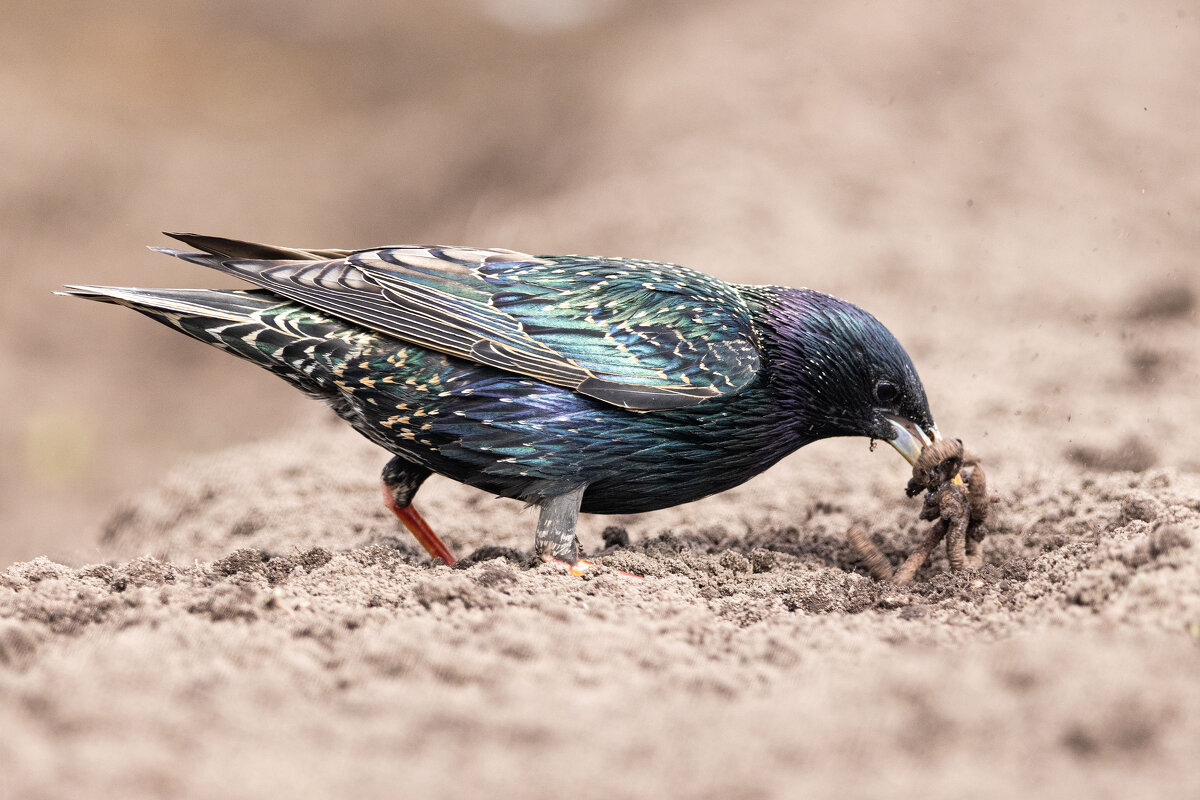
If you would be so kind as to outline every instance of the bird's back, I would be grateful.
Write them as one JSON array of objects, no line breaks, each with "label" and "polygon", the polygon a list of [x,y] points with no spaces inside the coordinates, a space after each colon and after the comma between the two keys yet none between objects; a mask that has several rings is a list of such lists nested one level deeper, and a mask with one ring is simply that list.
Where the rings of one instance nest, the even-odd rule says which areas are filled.
[{"label": "bird's back", "polygon": [[[175,236],[200,250],[164,252],[237,276],[276,293],[355,324],[427,348],[573,390],[617,406],[643,411],[682,407],[734,392],[751,380],[758,369],[758,352],[749,310],[735,287],[691,269],[656,262],[583,256],[532,256],[507,250],[407,246],[348,251],[279,248],[185,234]],[[264,254],[270,257],[244,258],[244,254]]]}]

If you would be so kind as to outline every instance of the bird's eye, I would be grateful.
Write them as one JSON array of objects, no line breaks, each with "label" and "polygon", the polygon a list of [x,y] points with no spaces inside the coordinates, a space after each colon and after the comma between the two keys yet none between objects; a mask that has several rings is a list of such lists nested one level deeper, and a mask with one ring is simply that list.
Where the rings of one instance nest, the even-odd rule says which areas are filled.
[{"label": "bird's eye", "polygon": [[875,386],[874,391],[875,399],[882,405],[889,406],[896,402],[900,397],[901,391],[897,385],[887,380],[881,380]]}]

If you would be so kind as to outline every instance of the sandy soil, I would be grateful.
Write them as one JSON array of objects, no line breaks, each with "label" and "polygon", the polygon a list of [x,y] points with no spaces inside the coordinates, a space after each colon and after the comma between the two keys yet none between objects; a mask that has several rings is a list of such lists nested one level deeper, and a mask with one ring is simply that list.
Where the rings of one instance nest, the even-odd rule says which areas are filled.
[{"label": "sandy soil", "polygon": [[[581,3],[575,21],[514,29],[487,4],[348,5],[354,16],[184,0],[171,4],[113,3],[86,12],[20,4],[3,10],[1,153],[0,233],[10,290],[0,296],[3,397],[0,532],[0,797],[552,797],[1131,797],[1200,795],[1200,446],[1199,185],[1192,176],[1200,111],[1200,8],[1193,4],[1007,4]],[[810,446],[740,489],[657,514],[584,519],[582,540],[603,568],[581,580],[526,563],[534,516],[515,505],[433,478],[418,498],[428,519],[467,559],[460,569],[431,565],[377,500],[383,454],[274,379],[126,313],[47,296],[60,281],[212,286],[209,275],[136,252],[161,226],[319,246],[434,241],[673,259],[732,280],[808,285],[859,301],[893,328],[921,369],[939,425],[981,454],[999,498],[981,570],[951,574],[941,553],[903,589],[872,581],[844,537],[858,520],[894,562],[921,537],[902,460],[849,439]]]}]

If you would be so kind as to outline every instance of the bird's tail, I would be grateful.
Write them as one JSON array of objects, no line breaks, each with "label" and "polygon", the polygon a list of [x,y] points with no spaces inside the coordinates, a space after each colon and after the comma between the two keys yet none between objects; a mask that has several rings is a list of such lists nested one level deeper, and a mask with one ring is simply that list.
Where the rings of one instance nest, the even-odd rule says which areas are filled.
[{"label": "bird's tail", "polygon": [[279,303],[280,298],[267,292],[193,289],[154,289],[85,285],[69,285],[57,295],[72,296],[126,306],[165,323],[164,317],[194,317],[231,322],[245,322],[255,314]]},{"label": "bird's tail", "polygon": [[255,363],[277,374],[310,393],[324,397],[331,389],[330,384],[345,363],[359,348],[365,332],[263,290],[154,289],[81,285],[72,285],[57,293],[125,306],[198,340]]}]

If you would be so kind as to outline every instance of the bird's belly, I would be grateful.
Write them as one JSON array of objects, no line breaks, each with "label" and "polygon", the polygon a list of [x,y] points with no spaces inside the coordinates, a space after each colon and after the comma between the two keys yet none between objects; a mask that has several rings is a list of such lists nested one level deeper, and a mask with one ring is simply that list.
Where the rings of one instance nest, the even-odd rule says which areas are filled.
[{"label": "bird's belly", "polygon": [[707,465],[666,460],[638,469],[631,469],[620,475],[603,479],[591,484],[585,492],[581,508],[584,513],[605,514],[639,513],[658,510],[690,502],[727,490],[743,483],[767,468],[770,464],[730,464],[722,460],[719,453],[714,455]]},{"label": "bird's belly", "polygon": [[[476,434],[442,449],[434,456],[431,466],[439,473],[493,493],[533,502],[580,484],[587,484],[580,510],[586,513],[610,514],[647,512],[690,502],[733,487],[762,472],[778,460],[760,447],[743,445],[744,440],[700,441],[679,424],[658,428],[643,414],[634,425],[621,425],[628,413],[615,409],[611,417],[605,409],[594,421],[581,421],[567,429],[555,431],[553,424],[545,424],[537,437],[525,437],[518,445],[507,446],[492,444],[483,452],[471,448],[482,444]],[[489,428],[502,427],[506,420],[496,419]],[[698,421],[691,433],[701,426]]]},{"label": "bird's belly", "polygon": [[558,387],[410,347],[419,357],[392,364],[390,380],[355,381],[343,416],[373,441],[442,475],[495,494],[535,502],[586,483],[582,512],[608,514],[650,511],[684,503],[736,486],[761,472],[801,444],[781,435],[779,420],[767,396],[751,387],[734,396],[683,409],[644,413],[630,412]]}]

